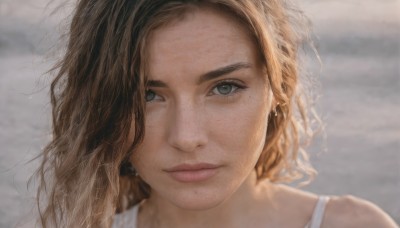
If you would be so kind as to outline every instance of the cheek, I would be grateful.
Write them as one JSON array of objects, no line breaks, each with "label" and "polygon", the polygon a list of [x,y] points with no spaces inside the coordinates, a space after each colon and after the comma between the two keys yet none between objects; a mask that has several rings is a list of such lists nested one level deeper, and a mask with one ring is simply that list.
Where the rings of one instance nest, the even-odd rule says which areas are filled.
[{"label": "cheek", "polygon": [[[150,171],[157,169],[157,161],[159,160],[153,158],[158,158],[164,154],[162,153],[156,153],[161,151],[165,144],[163,140],[164,139],[163,135],[165,131],[164,120],[161,116],[146,116],[145,131],[145,135],[143,140],[141,144],[137,148],[134,152],[132,156],[131,161],[141,176],[144,175]],[[152,115],[156,115],[158,114],[153,112]]]},{"label": "cheek", "polygon": [[267,127],[268,108],[269,106],[267,100],[259,96],[247,96],[237,103],[229,107],[225,107],[222,109],[213,109],[212,112],[208,127],[210,129],[209,136],[218,146],[235,159],[240,156],[243,159],[256,159],[264,146]]}]

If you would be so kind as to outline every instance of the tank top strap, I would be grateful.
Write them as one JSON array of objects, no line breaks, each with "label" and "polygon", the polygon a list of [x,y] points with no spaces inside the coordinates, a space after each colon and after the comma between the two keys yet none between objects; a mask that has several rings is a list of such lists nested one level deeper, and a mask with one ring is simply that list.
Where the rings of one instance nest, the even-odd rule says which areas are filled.
[{"label": "tank top strap", "polygon": [[315,206],[311,220],[307,227],[308,228],[320,228],[321,224],[322,224],[323,218],[325,211],[326,206],[330,199],[330,197],[328,196],[320,196],[318,199],[316,206]]},{"label": "tank top strap", "polygon": [[112,228],[136,228],[137,226],[137,220],[139,208],[139,204],[136,204],[130,209],[129,210],[115,216],[114,215],[114,220],[112,226]]}]

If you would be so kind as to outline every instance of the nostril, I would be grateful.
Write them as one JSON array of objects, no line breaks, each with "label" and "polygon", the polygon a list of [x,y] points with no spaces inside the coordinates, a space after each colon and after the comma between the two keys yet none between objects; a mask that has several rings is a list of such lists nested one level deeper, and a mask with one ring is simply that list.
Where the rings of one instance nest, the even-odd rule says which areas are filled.
[{"label": "nostril", "polygon": [[206,141],[201,138],[200,134],[192,134],[188,135],[188,134],[179,133],[174,135],[170,137],[169,142],[170,145],[180,151],[185,152],[192,152],[201,147],[204,146]]},{"label": "nostril", "polygon": [[205,133],[200,126],[196,123],[192,122],[193,123],[184,123],[179,126],[174,126],[169,133],[168,140],[170,145],[180,151],[187,152],[192,152],[201,147],[205,145],[207,141],[207,137]]}]

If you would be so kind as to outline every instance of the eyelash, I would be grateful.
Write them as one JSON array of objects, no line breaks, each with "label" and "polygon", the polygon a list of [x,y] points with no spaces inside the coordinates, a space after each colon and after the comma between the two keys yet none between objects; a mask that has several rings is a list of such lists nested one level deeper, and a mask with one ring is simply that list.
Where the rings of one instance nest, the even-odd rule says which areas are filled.
[{"label": "eyelash", "polygon": [[[237,80],[227,79],[229,80],[224,80],[217,82],[218,83],[214,86],[212,88],[209,94],[214,95],[219,95],[225,97],[231,96],[243,89],[248,88],[245,86],[241,84],[243,83],[238,83]],[[231,90],[234,90],[232,91],[227,94],[215,94],[213,91],[219,87],[225,85],[227,85],[232,86],[237,88]],[[211,94],[212,93],[214,94]]]},{"label": "eyelash", "polygon": [[145,94],[145,96],[144,97],[146,102],[151,102],[155,101],[154,98],[151,100],[147,100],[147,96],[149,92],[153,93],[155,97],[156,96],[159,96],[155,91],[150,89],[146,89]]},{"label": "eyelash", "polygon": [[[227,98],[235,94],[241,90],[248,88],[242,84],[237,82],[239,80],[226,79],[216,83],[216,86],[215,84],[207,95],[211,96],[216,95]],[[219,87],[226,85],[227,85],[235,87],[235,89],[227,94],[215,94],[213,91]],[[154,90],[148,89],[147,88],[145,96],[146,102],[151,102],[155,101],[154,97],[152,100],[147,100],[147,93],[151,92],[155,95],[153,96],[159,96]]]}]

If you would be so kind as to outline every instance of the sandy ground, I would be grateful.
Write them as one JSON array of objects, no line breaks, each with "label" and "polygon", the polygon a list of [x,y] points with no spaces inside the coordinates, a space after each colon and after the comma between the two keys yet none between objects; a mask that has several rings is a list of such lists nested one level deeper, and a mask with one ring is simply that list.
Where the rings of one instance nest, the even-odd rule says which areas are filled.
[{"label": "sandy ground", "polygon": [[[400,46],[400,0],[335,0],[308,0],[302,2],[303,8],[313,21],[318,39],[317,44],[323,63],[322,70],[319,74],[321,83],[321,95],[317,107],[326,125],[326,138],[318,137],[310,150],[312,161],[319,172],[318,178],[305,189],[321,194],[352,194],[369,200],[382,207],[400,224]],[[56,4],[51,4],[47,8],[44,0],[0,0],[0,193],[2,197],[0,209],[0,227],[32,227],[31,221],[33,214],[35,189],[34,184],[27,189],[26,182],[35,169],[37,162],[29,162],[41,149],[48,139],[49,126],[48,77],[42,75],[51,66],[52,58],[48,58],[49,49],[53,46],[59,27],[59,19],[67,9],[50,17],[51,10]]]}]

